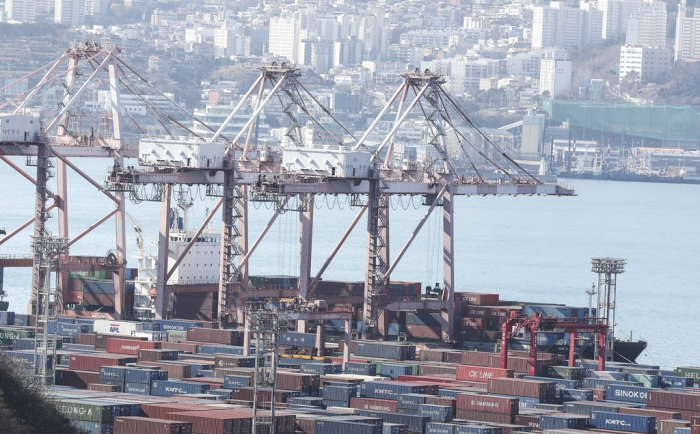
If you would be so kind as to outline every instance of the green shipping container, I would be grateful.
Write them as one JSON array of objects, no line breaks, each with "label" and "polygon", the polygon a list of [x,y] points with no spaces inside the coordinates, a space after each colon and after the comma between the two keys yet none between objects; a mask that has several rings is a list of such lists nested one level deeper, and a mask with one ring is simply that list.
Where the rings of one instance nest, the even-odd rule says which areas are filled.
[{"label": "green shipping container", "polygon": [[114,416],[114,409],[115,405],[111,404],[100,404],[92,402],[87,402],[80,400],[59,400],[57,404],[61,412],[66,415],[69,419],[103,423],[111,423]]},{"label": "green shipping container", "polygon": [[34,338],[36,333],[32,330],[22,329],[16,328],[0,327],[0,343],[6,345],[11,345],[14,340],[24,338]]},{"label": "green shipping container", "polygon": [[677,370],[677,375],[681,377],[690,378],[694,378],[694,384],[697,388],[700,383],[700,367],[678,367]]},{"label": "green shipping container", "polygon": [[645,374],[636,374],[628,373],[626,376],[626,380],[629,381],[641,383],[644,387],[651,388],[659,388],[659,377],[657,376]]},{"label": "green shipping container", "polygon": [[558,366],[554,366],[549,368],[549,377],[562,379],[579,381],[582,380],[585,374],[585,369],[578,367]]}]

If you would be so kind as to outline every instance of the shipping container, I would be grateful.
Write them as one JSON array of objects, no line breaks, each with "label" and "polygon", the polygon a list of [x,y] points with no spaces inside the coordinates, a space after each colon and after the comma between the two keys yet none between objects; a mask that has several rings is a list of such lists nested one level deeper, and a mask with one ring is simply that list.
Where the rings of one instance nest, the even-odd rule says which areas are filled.
[{"label": "shipping container", "polygon": [[457,367],[456,375],[456,379],[461,380],[482,382],[486,383],[493,378],[512,378],[514,374],[512,370],[474,366],[462,365]]},{"label": "shipping container", "polygon": [[395,413],[398,409],[398,402],[393,400],[380,399],[372,398],[366,398],[350,397],[350,407],[353,408],[364,410],[378,411]]},{"label": "shipping container", "polygon": [[518,413],[519,405],[519,398],[484,395],[460,394],[457,397],[456,408],[460,409],[483,412],[491,412],[509,414],[514,415]]},{"label": "shipping container", "polygon": [[647,393],[650,389],[642,387],[615,385],[609,385],[606,389],[606,399],[627,402],[646,403],[647,399]]},{"label": "shipping container", "polygon": [[397,360],[411,360],[415,359],[415,346],[408,344],[398,344],[386,342],[357,342],[355,346],[355,354],[358,356],[373,357]]},{"label": "shipping container", "polygon": [[456,418],[472,421],[476,421],[506,424],[512,424],[514,416],[515,415],[503,413],[487,412],[462,409],[458,408],[456,412]]},{"label": "shipping container", "polygon": [[577,401],[593,401],[593,391],[589,390],[575,389],[560,389],[559,394],[560,402]]},{"label": "shipping container", "polygon": [[598,411],[592,411],[589,423],[596,428],[610,430],[619,431],[636,432],[646,434],[654,434],[656,431],[656,423],[655,418],[646,416],[633,415]]},{"label": "shipping container", "polygon": [[647,406],[657,408],[684,410],[689,410],[697,412],[700,407],[700,393],[668,391],[662,391],[650,390],[647,394]]},{"label": "shipping container", "polygon": [[93,329],[95,333],[103,334],[124,335],[129,336],[136,332],[139,332],[143,331],[143,324],[138,322],[120,321],[97,319],[94,323]]},{"label": "shipping container", "polygon": [[113,434],[192,434],[192,424],[188,422],[184,422],[161,419],[155,419],[143,417],[117,417],[114,421],[114,429]]},{"label": "shipping container", "polygon": [[361,397],[366,397],[384,399],[398,400],[400,395],[414,393],[421,393],[421,386],[407,383],[380,381],[371,381],[369,382],[363,382],[360,386],[359,392]]},{"label": "shipping container", "polygon": [[363,422],[359,422],[348,420],[338,420],[331,418],[324,418],[315,420],[314,434],[382,434],[382,425],[368,424]]},{"label": "shipping container", "polygon": [[450,422],[454,417],[454,411],[452,407],[437,405],[425,404],[421,404],[418,408],[418,415],[421,416],[430,417],[431,421],[446,422]]},{"label": "shipping container", "polygon": [[428,422],[430,422],[430,418],[414,415],[383,412],[360,410],[360,414],[363,416],[376,417],[381,418],[384,422],[402,424],[408,425],[409,432],[416,433],[423,433]]},{"label": "shipping container", "polygon": [[215,329],[199,327],[190,327],[187,331],[187,340],[192,341],[214,343],[229,345],[243,345],[243,340],[244,330],[240,329]]},{"label": "shipping container", "polygon": [[487,389],[489,394],[499,394],[521,396],[526,396],[538,398],[544,398],[553,403],[556,397],[556,387],[555,383],[543,381],[505,378],[492,378],[488,380],[488,385]]},{"label": "shipping container", "polygon": [[168,320],[158,319],[153,321],[153,323],[158,325],[161,331],[172,331],[187,332],[191,328],[204,327],[204,322],[200,321],[176,320]]},{"label": "shipping container", "polygon": [[168,396],[184,394],[197,394],[204,393],[210,388],[210,384],[204,384],[171,380],[156,380],[152,382],[151,393],[157,396]]},{"label": "shipping container", "polygon": [[376,376],[376,369],[377,365],[370,363],[364,363],[348,362],[345,366],[345,373],[349,374],[371,376]]},{"label": "shipping container", "polygon": [[540,430],[565,429],[585,429],[589,419],[587,416],[570,414],[556,414],[546,415],[544,414],[540,416]]}]

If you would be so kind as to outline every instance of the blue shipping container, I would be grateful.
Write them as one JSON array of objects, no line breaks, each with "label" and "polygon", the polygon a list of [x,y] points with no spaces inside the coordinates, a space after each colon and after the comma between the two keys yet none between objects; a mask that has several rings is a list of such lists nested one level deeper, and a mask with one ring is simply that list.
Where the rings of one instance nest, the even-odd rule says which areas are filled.
[{"label": "blue shipping container", "polygon": [[583,429],[585,428],[589,418],[585,416],[577,415],[544,415],[540,415],[540,430],[557,429]]},{"label": "blue shipping container", "polygon": [[316,334],[306,333],[292,332],[288,332],[280,335],[279,340],[280,345],[290,346],[294,346],[308,348],[314,348],[316,345]]},{"label": "blue shipping container", "polygon": [[128,382],[125,383],[124,392],[133,394],[142,395],[151,395],[151,384],[143,383],[132,383]]},{"label": "blue shipping container", "polygon": [[656,430],[656,419],[652,417],[608,412],[596,411],[592,411],[590,419],[590,424],[596,428],[620,431],[636,432],[646,434],[654,434]]},{"label": "blue shipping container", "polygon": [[155,380],[152,382],[151,393],[152,395],[161,396],[169,396],[183,394],[198,394],[205,393],[210,387],[210,385],[206,384],[191,383],[171,380]]},{"label": "blue shipping container", "polygon": [[375,376],[376,374],[376,364],[366,363],[348,362],[345,367],[345,373],[348,374],[360,375]]},{"label": "blue shipping container", "polygon": [[569,389],[560,389],[560,398],[561,402],[576,401],[593,401],[593,391],[589,390]]},{"label": "blue shipping container", "polygon": [[399,376],[409,375],[413,375],[413,367],[408,365],[399,365],[382,363],[381,368],[381,375],[395,379]]},{"label": "blue shipping container", "polygon": [[454,414],[454,409],[450,406],[446,406],[426,404],[421,404],[418,409],[418,415],[423,416],[430,417],[432,421],[445,422],[449,422],[453,420]]},{"label": "blue shipping container", "polygon": [[[477,425],[464,425],[462,426],[458,426],[455,430],[455,434],[501,434],[502,428]],[[518,430],[525,430],[525,427],[519,427]]]},{"label": "blue shipping container", "polygon": [[426,434],[454,434],[455,432],[456,425],[447,423],[433,422],[429,422],[426,427]]},{"label": "blue shipping container", "polygon": [[607,400],[613,400],[627,402],[646,403],[647,397],[647,393],[650,389],[642,387],[614,385],[609,385],[606,390],[606,394],[605,396]]},{"label": "blue shipping container", "polygon": [[174,320],[153,320],[153,324],[158,324],[160,328],[160,331],[186,331],[190,328],[203,327],[203,323],[198,321]]},{"label": "blue shipping container", "polygon": [[250,378],[245,376],[228,375],[224,377],[224,388],[228,389],[232,389],[238,387],[250,387]]}]

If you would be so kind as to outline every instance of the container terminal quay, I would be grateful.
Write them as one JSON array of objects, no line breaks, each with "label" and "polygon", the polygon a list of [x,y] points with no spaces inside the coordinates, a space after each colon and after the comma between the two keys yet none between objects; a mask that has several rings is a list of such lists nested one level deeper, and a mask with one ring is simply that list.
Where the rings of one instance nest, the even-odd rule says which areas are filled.
[{"label": "container terminal quay", "polygon": [[[444,78],[427,70],[407,73],[380,113],[361,135],[348,130],[307,90],[300,70],[287,64],[260,66],[258,77],[217,129],[194,117],[184,123],[150,107],[168,135],[149,135],[120,104],[122,94],[143,98],[143,92],[158,92],[121,58],[119,47],[84,43],[73,44],[61,57],[33,73],[41,79],[29,92],[0,105],[0,159],[36,186],[35,210],[27,210],[27,221],[0,234],[0,246],[30,227],[34,230],[28,254],[0,254],[0,271],[14,267],[32,267],[30,306],[12,306],[0,301],[0,345],[3,357],[13,360],[27,378],[50,385],[46,392],[78,431],[104,434],[179,433],[434,434],[589,433],[700,434],[700,367],[684,366],[673,368],[635,364],[647,342],[615,339],[616,279],[625,272],[625,259],[604,257],[590,259],[596,281],[587,306],[566,306],[554,300],[504,300],[497,294],[454,291],[454,202],[458,196],[576,196],[574,189],[535,177],[488,136],[442,87]],[[249,268],[249,260],[280,214],[299,215],[299,274],[294,276],[265,276]],[[430,286],[391,275],[432,214],[441,215],[442,281]],[[358,213],[348,228],[338,228],[338,242],[319,270],[311,270],[315,208],[324,196],[345,196]],[[69,234],[68,173],[85,180],[115,204],[83,232]],[[366,231],[366,262],[359,281],[334,281],[324,273],[351,232]],[[107,88],[111,106],[107,124],[99,132],[72,130],[75,103],[90,86]],[[389,254],[390,221],[400,217],[400,210],[390,210],[391,197],[411,197],[424,205],[425,213],[412,232],[392,234],[407,239],[398,253]],[[147,254],[142,230],[126,209],[144,201],[160,202],[158,252]],[[117,222],[113,247],[99,256],[72,256],[70,246],[107,221]],[[431,151],[420,157],[394,138],[408,116],[422,116]],[[275,104],[286,127],[281,147],[268,146],[257,132],[262,111]],[[43,86],[61,82],[66,90],[56,115],[44,120],[31,106]],[[181,191],[192,186],[200,186],[216,204],[196,229],[190,228],[188,211],[193,205]],[[256,204],[269,204],[275,211],[260,234],[249,234],[248,222],[255,217]],[[106,179],[91,179],[74,161],[87,157],[104,159]],[[137,267],[127,267],[127,224],[137,232]],[[394,125],[376,141],[376,128],[389,118]],[[134,141],[124,133],[134,126],[144,134]],[[199,267],[207,261],[218,267]]]}]

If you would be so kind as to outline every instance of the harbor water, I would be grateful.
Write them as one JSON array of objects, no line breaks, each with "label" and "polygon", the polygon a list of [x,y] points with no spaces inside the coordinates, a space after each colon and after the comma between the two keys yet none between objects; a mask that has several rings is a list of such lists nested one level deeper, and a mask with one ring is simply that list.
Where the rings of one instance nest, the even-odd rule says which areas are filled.
[{"label": "harbor water", "polygon": [[[622,340],[627,336],[648,341],[648,348],[636,361],[669,368],[697,363],[699,338],[696,332],[700,291],[700,186],[667,184],[577,180],[565,180],[577,190],[578,197],[461,197],[455,203],[455,286],[457,291],[495,292],[505,300],[558,303],[588,307],[587,291],[598,277],[590,272],[590,257],[606,256],[627,258],[626,272],[618,277],[617,334]],[[298,213],[287,212],[280,216],[251,259],[250,275],[298,275]],[[437,209],[392,275],[392,280],[419,281],[426,285],[442,282],[441,209]],[[313,272],[318,270],[356,214],[344,197],[320,197],[316,198],[313,252]],[[0,227],[10,231],[33,216],[33,185],[0,161]],[[69,169],[69,233],[74,237],[109,212],[113,202]],[[328,280],[360,280],[364,279],[365,221],[360,222],[323,277]],[[395,257],[428,208],[420,205],[420,198],[392,199],[390,245]],[[24,313],[30,296],[31,276],[30,269],[5,269],[4,286],[12,310]],[[71,247],[71,254],[104,255],[113,246],[114,225],[113,218]],[[142,228],[147,243],[157,239],[160,203],[128,203],[127,210]],[[264,204],[251,204],[249,209],[251,245],[274,212]],[[215,201],[205,197],[204,188],[193,187],[186,193],[194,198],[195,206],[190,214],[190,227],[195,227]],[[31,227],[0,246],[0,254],[29,254]],[[81,168],[101,183],[107,171],[108,160],[84,159],[76,160]],[[126,228],[129,255],[136,253],[135,232]],[[53,210],[52,229],[56,228],[57,212]],[[23,168],[24,159],[11,159]],[[129,267],[137,267],[136,261],[129,258]]]}]

